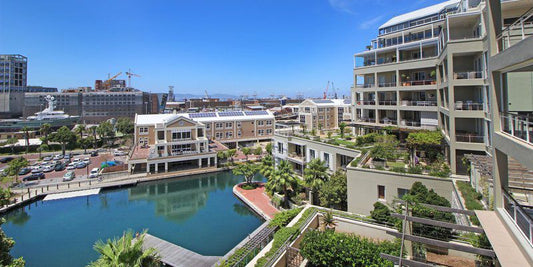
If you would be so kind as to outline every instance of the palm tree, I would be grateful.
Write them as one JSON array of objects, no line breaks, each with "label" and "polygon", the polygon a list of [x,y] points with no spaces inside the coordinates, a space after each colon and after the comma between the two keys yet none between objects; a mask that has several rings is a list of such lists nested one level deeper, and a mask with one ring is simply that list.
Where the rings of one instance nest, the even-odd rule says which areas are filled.
[{"label": "palm tree", "polygon": [[44,135],[45,137],[43,141],[48,145],[48,136],[50,132],[51,126],[49,123],[44,123],[46,124],[42,124],[39,130],[41,135]]},{"label": "palm tree", "polygon": [[261,166],[259,171],[261,174],[267,178],[269,178],[272,176],[274,169],[274,163],[273,159],[271,155],[266,155],[261,161]]},{"label": "palm tree", "polygon": [[92,130],[94,142],[94,149],[98,148],[97,147],[97,140],[96,136],[97,126],[91,126],[90,129]]},{"label": "palm tree", "polygon": [[341,122],[339,126],[340,134],[341,138],[344,138],[344,132],[347,125],[345,124],[347,123]]},{"label": "palm tree", "polygon": [[22,130],[24,133],[25,142],[26,146],[26,155],[29,151],[29,134],[30,128],[26,126],[25,125],[22,129]]},{"label": "palm tree", "polygon": [[234,149],[230,149],[226,151],[226,159],[227,157],[230,161],[233,166],[234,161],[233,156],[235,156],[236,152],[236,150]]},{"label": "palm tree", "polygon": [[86,125],[83,124],[79,124],[75,129],[75,133],[80,135],[80,140],[83,139],[83,133],[84,133],[86,129]]},{"label": "palm tree", "polygon": [[334,231],[337,224],[333,216],[333,214],[331,210],[323,214],[323,215],[321,218],[322,226],[324,230],[332,230]]},{"label": "palm tree", "polygon": [[328,180],[329,176],[327,172],[328,168],[325,164],[325,162],[317,158],[312,160],[311,160],[304,170],[304,179],[305,183],[311,190],[310,196],[312,196],[311,203],[314,204],[318,198],[316,197],[319,189],[324,183],[324,182]]},{"label": "palm tree", "polygon": [[143,249],[143,244],[146,231],[144,231],[134,239],[132,231],[129,231],[124,233],[120,239],[107,240],[107,242],[103,242],[102,240],[98,240],[93,247],[100,255],[99,259],[87,265],[90,267],[116,266],[123,267],[129,266],[136,267],[150,267],[161,266],[160,258],[154,248]]},{"label": "palm tree", "polygon": [[278,165],[269,179],[267,183],[267,189],[273,189],[279,192],[279,191],[283,192],[284,196],[284,206],[288,208],[289,193],[289,189],[296,189],[298,183],[297,179],[294,174],[292,167],[288,161],[282,160]]},{"label": "palm tree", "polygon": [[246,161],[248,161],[248,155],[250,155],[252,151],[251,150],[249,147],[245,147],[240,151],[242,151],[246,158]]}]

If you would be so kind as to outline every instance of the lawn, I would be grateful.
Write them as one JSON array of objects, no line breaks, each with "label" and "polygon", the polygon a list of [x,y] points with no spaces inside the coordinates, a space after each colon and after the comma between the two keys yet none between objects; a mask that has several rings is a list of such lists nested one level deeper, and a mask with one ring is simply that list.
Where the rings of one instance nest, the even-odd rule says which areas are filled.
[{"label": "lawn", "polygon": [[406,165],[404,162],[388,161],[386,162],[388,163],[386,163],[389,168],[405,168],[405,164]]}]

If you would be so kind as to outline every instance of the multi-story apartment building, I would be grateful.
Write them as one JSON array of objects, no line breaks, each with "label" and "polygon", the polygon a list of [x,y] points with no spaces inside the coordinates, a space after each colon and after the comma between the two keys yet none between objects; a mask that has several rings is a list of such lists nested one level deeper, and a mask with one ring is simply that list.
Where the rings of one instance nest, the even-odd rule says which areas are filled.
[{"label": "multi-story apartment building", "polygon": [[129,171],[135,173],[142,172],[155,173],[182,170],[186,169],[216,166],[216,152],[209,149],[209,141],[206,136],[206,127],[203,123],[195,121],[179,114],[154,114],[152,115],[136,115],[135,120],[135,145],[129,156],[128,163]]},{"label": "multi-story apartment building", "polygon": [[9,54],[7,55],[0,55],[0,118],[7,118],[22,116],[24,94],[27,84],[27,57],[20,55]]},{"label": "multi-story apartment building", "polygon": [[237,147],[240,143],[266,141],[270,141],[274,135],[275,123],[275,116],[269,111],[228,111],[224,112],[183,113],[177,114],[201,123],[206,126],[206,137],[212,140],[216,140],[230,147]]},{"label": "multi-story apartment building", "polygon": [[313,129],[318,130],[328,130],[337,129],[342,121],[351,121],[351,107],[350,100],[346,99],[307,99],[298,105],[298,118],[301,125],[306,127],[309,130]]},{"label": "multi-story apartment building", "polygon": [[46,103],[45,96],[50,95],[56,99],[56,109],[65,111],[69,115],[80,116],[82,122],[89,123],[97,123],[112,118],[128,117],[133,119],[136,114],[145,114],[158,113],[157,104],[153,104],[154,99],[152,98],[150,93],[139,91],[121,92],[100,91],[96,92],[57,93],[25,93],[23,117],[30,116],[46,107]]},{"label": "multi-story apartment building", "polygon": [[58,92],[58,89],[54,87],[36,86],[32,86],[28,85],[27,88],[26,92]]}]

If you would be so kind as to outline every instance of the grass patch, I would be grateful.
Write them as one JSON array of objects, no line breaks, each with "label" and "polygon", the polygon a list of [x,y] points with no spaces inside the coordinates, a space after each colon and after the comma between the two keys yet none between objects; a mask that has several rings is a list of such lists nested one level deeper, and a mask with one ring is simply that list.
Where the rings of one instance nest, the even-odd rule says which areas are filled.
[{"label": "grass patch", "polygon": [[[484,208],[480,201],[482,199],[482,195],[476,191],[475,190],[470,184],[470,183],[462,181],[458,181],[457,184],[458,188],[462,195],[465,202],[465,205],[468,210],[483,210]],[[470,218],[471,222],[475,225],[480,225],[480,223],[477,217],[475,216],[470,216]]]},{"label": "grass patch", "polygon": [[243,190],[251,190],[256,189],[259,185],[256,183],[253,183],[249,184],[244,184],[240,186]]},{"label": "grass patch", "polygon": [[402,162],[391,161],[387,161],[387,163],[386,163],[389,168],[405,168],[405,166],[406,164]]}]

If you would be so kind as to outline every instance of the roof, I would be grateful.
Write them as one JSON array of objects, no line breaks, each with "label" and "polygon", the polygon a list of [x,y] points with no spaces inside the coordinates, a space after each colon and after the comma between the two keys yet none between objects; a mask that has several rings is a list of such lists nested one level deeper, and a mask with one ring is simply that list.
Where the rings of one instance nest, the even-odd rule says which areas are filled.
[{"label": "roof", "polygon": [[461,1],[459,0],[450,0],[445,2],[420,9],[407,13],[394,17],[389,20],[379,27],[380,29],[391,26],[408,21],[421,18],[435,14],[437,14],[445,8],[452,5],[455,5]]},{"label": "roof", "polygon": [[318,106],[326,107],[331,106],[346,106],[350,105],[350,101],[345,101],[345,99],[307,99],[307,100],[301,103],[302,104],[307,101]]},{"label": "roof", "polygon": [[183,117],[187,119],[191,119],[197,122],[229,121],[242,121],[255,120],[274,119],[274,115],[270,111],[264,110],[259,111],[237,111],[215,112],[186,113],[168,114],[150,114],[136,115],[136,119],[135,121],[136,125],[153,125],[156,123],[164,123],[173,120],[178,117]]}]

